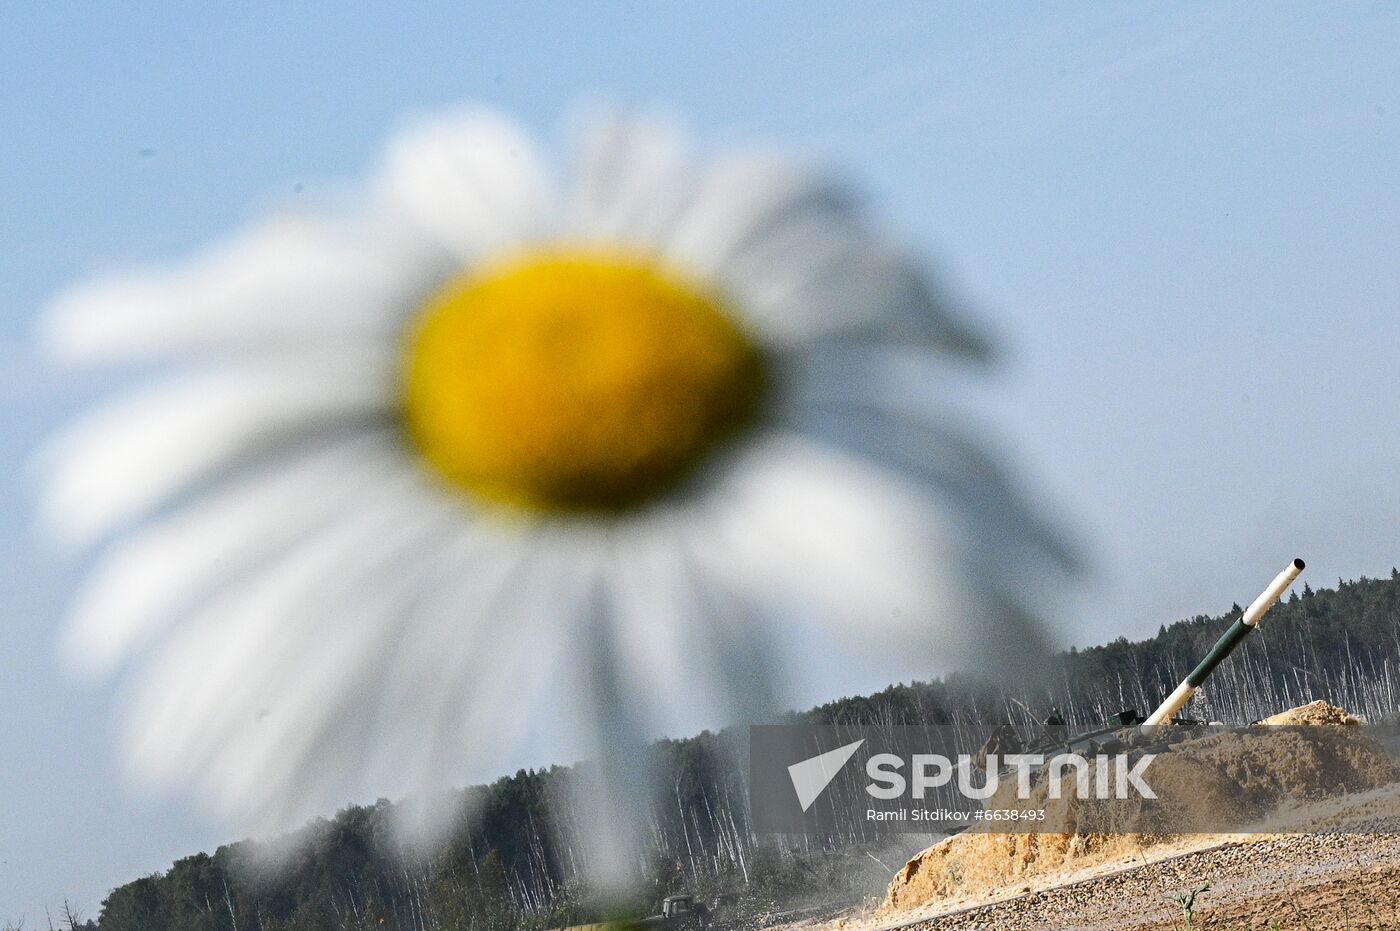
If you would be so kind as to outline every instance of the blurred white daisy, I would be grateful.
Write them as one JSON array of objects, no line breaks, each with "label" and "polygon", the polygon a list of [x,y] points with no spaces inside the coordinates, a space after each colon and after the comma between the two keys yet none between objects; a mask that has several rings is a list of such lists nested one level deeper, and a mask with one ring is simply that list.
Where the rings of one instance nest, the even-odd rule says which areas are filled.
[{"label": "blurred white daisy", "polygon": [[187,788],[247,823],[273,827],[344,802],[356,791],[433,790],[513,755],[532,727],[554,720],[603,766],[589,810],[599,834],[600,870],[619,848],[637,741],[700,714],[714,723],[752,719],[781,703],[796,653],[788,643],[808,626],[835,632],[849,648],[926,657],[930,673],[956,665],[1027,662],[1036,657],[1035,586],[1058,570],[1063,554],[978,447],[952,427],[938,395],[947,359],[983,357],[983,344],[903,255],[872,234],[841,187],[794,160],[750,150],[697,159],[669,122],[612,115],[587,120],[569,173],[551,179],[529,138],[500,115],[470,109],[434,117],[394,139],[368,193],[348,208],[275,218],[187,265],[95,283],[62,296],[43,319],[45,341],[70,361],[168,359],[180,372],[98,410],[59,439],[46,462],[44,513],[53,531],[75,546],[108,542],[76,604],[67,641],[73,660],[92,672],[136,666],[127,724],[131,765],[149,783]]}]

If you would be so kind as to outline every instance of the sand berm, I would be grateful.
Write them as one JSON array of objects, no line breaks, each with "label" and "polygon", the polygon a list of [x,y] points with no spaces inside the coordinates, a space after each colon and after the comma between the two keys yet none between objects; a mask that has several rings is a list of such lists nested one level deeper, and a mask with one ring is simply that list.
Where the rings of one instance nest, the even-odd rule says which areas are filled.
[{"label": "sand berm", "polygon": [[[1044,807],[1054,833],[989,833],[974,831],[948,838],[913,856],[891,881],[884,902],[874,913],[850,924],[892,925],[1038,893],[1224,846],[1287,841],[1279,831],[1288,830],[1289,814],[1341,797],[1355,799],[1400,781],[1400,771],[1377,742],[1351,726],[1360,722],[1341,709],[1323,702],[1314,702],[1265,719],[1264,724],[1284,726],[1287,730],[1229,732],[1181,741],[1152,762],[1152,785],[1166,805],[1158,804],[1147,817],[1139,801],[1080,802],[1069,785],[1063,786],[1060,799],[1051,799],[1044,779],[1020,807]],[[1260,826],[1247,835],[1201,834],[1199,825],[1246,822]],[[1154,912],[1163,905],[1158,895],[1152,904]],[[1133,833],[1122,833],[1123,825],[1134,825]]]}]

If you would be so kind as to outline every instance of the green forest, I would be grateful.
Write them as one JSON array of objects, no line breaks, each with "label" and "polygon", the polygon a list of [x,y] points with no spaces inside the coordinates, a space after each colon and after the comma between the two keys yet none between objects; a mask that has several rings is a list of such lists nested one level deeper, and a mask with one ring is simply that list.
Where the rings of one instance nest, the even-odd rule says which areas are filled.
[{"label": "green forest", "polygon": [[[661,777],[650,803],[650,846],[634,853],[639,881],[635,899],[601,908],[586,894],[566,813],[551,803],[572,775],[567,766],[519,773],[463,792],[468,809],[448,841],[431,853],[400,846],[392,826],[394,803],[348,808],[281,840],[277,859],[260,842],[244,841],[182,859],[164,873],[143,877],[111,891],[96,917],[67,915],[61,926],[109,931],[452,931],[523,931],[653,912],[664,895],[685,891],[708,897],[726,892],[747,917],[832,899],[855,899],[881,888],[894,868],[889,839],[857,826],[843,835],[765,837],[749,831],[742,767],[733,752],[739,730],[653,744]],[[1272,612],[1258,633],[1221,668],[1189,711],[1194,715],[1240,724],[1321,697],[1376,721],[1400,707],[1400,572],[1387,579],[1340,582],[1335,589],[1296,593]],[[1122,707],[1150,708],[1175,685],[1241,610],[1238,605],[1222,616],[1197,616],[1163,627],[1151,639],[1070,650],[1057,656],[1050,686],[1031,695],[992,681],[959,675],[890,687],[874,695],[845,698],[793,716],[792,720],[842,724],[994,723],[1057,710],[1073,726],[1095,724]]]}]

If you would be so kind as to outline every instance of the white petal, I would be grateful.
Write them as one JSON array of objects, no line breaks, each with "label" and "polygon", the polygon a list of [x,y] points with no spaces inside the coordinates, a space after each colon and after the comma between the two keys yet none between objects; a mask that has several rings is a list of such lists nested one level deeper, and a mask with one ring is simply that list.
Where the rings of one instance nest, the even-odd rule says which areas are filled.
[{"label": "white petal", "polygon": [[704,172],[686,209],[660,244],[664,258],[718,287],[764,341],[787,347],[844,333],[889,341],[917,338],[941,349],[973,357],[986,356],[987,344],[970,326],[951,299],[917,271],[913,263],[869,232],[845,189],[830,178],[791,160],[756,154],[741,154],[718,159]]},{"label": "white petal", "polygon": [[1030,507],[1007,473],[965,427],[961,419],[942,399],[940,388],[944,381],[936,361],[926,356],[870,347],[792,355],[783,362],[784,397],[772,413],[775,420],[803,435],[872,460],[917,480],[971,527],[963,537],[965,547],[982,547],[990,564],[1010,566],[1025,579],[1050,579],[1076,567],[1078,561],[1065,540]]},{"label": "white petal", "polygon": [[806,612],[864,645],[922,653],[946,667],[1013,662],[1035,656],[1044,642],[1038,629],[965,545],[966,524],[957,520],[916,482],[861,459],[786,435],[757,446],[735,466],[727,484],[716,491],[717,533],[731,557],[722,570],[746,583],[761,601],[765,589],[778,589]]},{"label": "white petal", "polygon": [[392,435],[372,432],[303,456],[292,456],[271,475],[261,473],[213,492],[186,508],[121,540],[98,564],[82,585],[65,637],[66,654],[86,674],[106,674],[135,647],[174,620],[177,609],[216,585],[234,583],[321,525],[358,504],[357,495],[396,470],[408,467]]},{"label": "white petal", "polygon": [[[365,788],[366,776],[376,792],[399,790],[416,795],[426,787],[395,779],[395,770],[367,765],[394,735],[381,729],[378,698],[385,686],[384,660],[401,638],[414,635],[402,624],[428,585],[438,581],[430,554],[452,538],[446,527],[437,527],[395,540],[391,547],[373,547],[375,563],[366,562],[360,576],[341,583],[335,599],[307,610],[323,612],[322,638],[302,640],[291,648],[301,656],[294,675],[269,681],[264,692],[254,697],[266,713],[228,722],[226,737],[200,764],[199,786],[220,806],[232,812],[254,812],[267,829],[284,829],[309,816],[338,805]],[[397,733],[423,739],[422,722],[404,718],[395,722]]]},{"label": "white petal", "polygon": [[692,513],[678,529],[678,545],[691,580],[699,609],[710,632],[709,647],[725,681],[726,721],[759,722],[776,720],[777,714],[791,707],[790,696],[793,692],[792,672],[782,661],[785,645],[778,640],[782,636],[771,622],[778,607],[769,599],[753,597],[755,590],[732,585],[734,576],[720,568],[731,555],[720,547],[705,520]]},{"label": "white petal", "polygon": [[652,249],[675,223],[694,190],[694,172],[687,160],[684,139],[675,122],[614,112],[596,115],[584,121],[574,183],[566,209],[565,236],[589,242],[618,243],[636,248]]},{"label": "white petal", "polygon": [[466,109],[420,121],[394,140],[387,151],[379,192],[386,206],[397,211],[425,232],[453,260],[460,266],[488,251],[519,244],[542,233],[549,187],[534,145],[516,124],[493,112],[479,109]]},{"label": "white petal", "polygon": [[747,153],[719,157],[701,174],[691,206],[662,245],[663,255],[683,268],[707,278],[719,275],[738,253],[796,221],[812,215],[847,215],[851,209],[845,192],[827,177],[793,161],[763,154]]},{"label": "white petal", "polygon": [[653,759],[644,746],[649,696],[638,692],[633,681],[639,670],[627,664],[603,599],[596,597],[576,603],[569,667],[561,671],[575,684],[570,701],[563,710],[574,732],[587,749],[584,763],[571,774],[573,817],[584,843],[591,883],[609,896],[627,889],[636,852],[642,845],[645,806],[638,804],[638,794],[655,785]]},{"label": "white petal", "polygon": [[60,295],[40,319],[40,339],[58,358],[80,362],[139,358],[185,350],[279,348],[309,341],[333,344],[389,339],[402,327],[404,318],[442,275],[441,258],[389,226],[361,220],[279,215],[234,240],[179,266],[102,279]]},{"label": "white petal", "polygon": [[489,636],[500,637],[509,643],[508,662],[488,668],[477,667],[481,675],[480,689],[466,705],[444,703],[442,709],[450,712],[441,735],[449,746],[455,743],[479,744],[483,734],[497,728],[518,709],[549,709],[570,701],[568,691],[560,692],[561,670],[569,665],[564,659],[574,645],[569,634],[578,630],[575,620],[586,610],[583,606],[597,599],[598,566],[602,553],[597,532],[565,525],[537,527],[531,536],[514,544],[524,550],[526,558],[498,610]]},{"label": "white petal", "polygon": [[796,589],[808,584],[843,615],[866,615],[868,623],[881,624],[886,615],[938,602],[938,594],[956,588],[955,581],[927,571],[954,562],[957,547],[942,535],[942,520],[920,520],[931,516],[914,490],[860,460],[790,437],[771,437],[742,458],[715,497],[723,503],[736,560],[752,574],[771,570],[773,579]]},{"label": "white petal", "polygon": [[[379,660],[375,707],[368,720],[375,739],[366,742],[365,763],[369,771],[386,775],[385,781],[418,796],[457,786],[474,775],[471,763],[511,752],[522,738],[518,732],[513,740],[499,722],[526,714],[511,679],[523,680],[524,664],[546,663],[548,656],[525,656],[523,643],[530,641],[529,629],[516,631],[516,624],[549,626],[550,619],[517,615],[513,605],[525,589],[540,587],[530,572],[533,550],[510,535],[483,536],[446,549],[435,560],[437,575],[424,590],[423,596],[403,616],[403,632]],[[412,826],[415,834],[430,833],[432,824],[421,820]]]},{"label": "white petal", "polygon": [[376,728],[379,737],[368,761],[381,771],[401,773],[417,793],[462,784],[476,760],[518,748],[525,730],[501,728],[502,720],[529,720],[533,713],[531,677],[555,677],[551,656],[557,655],[558,626],[569,602],[557,599],[551,559],[538,531],[514,532],[491,524],[474,541],[443,554],[438,561],[439,578],[404,620],[404,634],[382,660],[383,684],[377,697]]},{"label": "white petal", "polygon": [[[290,702],[283,708],[275,702],[309,675],[307,670],[336,643],[349,650],[397,633],[393,611],[361,612],[356,606],[371,603],[374,593],[401,577],[411,582],[415,561],[426,545],[461,519],[445,501],[424,491],[417,477],[406,472],[376,486],[333,527],[305,543],[247,583],[215,599],[166,639],[141,677],[142,685],[131,714],[130,755],[140,774],[159,784],[193,781],[215,753],[247,728],[256,726],[263,711],[296,718],[316,707]],[[336,666],[318,666],[320,674],[331,675]]]},{"label": "white petal", "polygon": [[779,710],[773,646],[763,639],[761,618],[726,590],[722,579],[709,574],[693,550],[690,529],[692,514],[671,512],[618,530],[608,588],[619,655],[648,736],[676,732],[676,728],[718,727],[737,721],[763,720]]},{"label": "white petal", "polygon": [[716,272],[716,279],[736,300],[739,309],[765,337],[782,345],[802,345],[838,336],[891,343],[913,340],[953,354],[984,359],[990,350],[986,341],[966,320],[961,308],[915,267],[915,263],[852,222],[838,222],[827,216],[807,216],[790,222],[741,251]]},{"label": "white petal", "polygon": [[41,458],[47,471],[40,515],[58,538],[71,545],[84,545],[159,504],[196,481],[239,459],[290,441],[315,439],[349,427],[383,420],[393,406],[392,346],[371,356],[343,355],[318,360],[313,356],[290,363],[177,377],[108,405],[68,429]]},{"label": "white petal", "polygon": [[270,810],[285,823],[313,803],[358,776],[377,792],[395,789],[421,800],[418,822],[399,824],[420,841],[439,833],[448,813],[432,803],[434,793],[461,785],[485,759],[517,756],[530,728],[503,728],[502,721],[538,721],[574,700],[560,681],[573,613],[587,594],[587,573],[551,533],[518,538],[495,528],[476,536],[442,543],[421,554],[429,573],[411,573],[418,597],[398,579],[387,585],[403,592],[386,611],[374,598],[355,598],[351,616],[364,616],[365,633],[352,630],[340,636],[367,638],[377,630],[393,633],[370,648],[339,658],[313,686],[274,700],[293,715],[265,735],[249,735],[210,763],[209,771],[230,774],[209,785],[215,796],[243,809]]}]

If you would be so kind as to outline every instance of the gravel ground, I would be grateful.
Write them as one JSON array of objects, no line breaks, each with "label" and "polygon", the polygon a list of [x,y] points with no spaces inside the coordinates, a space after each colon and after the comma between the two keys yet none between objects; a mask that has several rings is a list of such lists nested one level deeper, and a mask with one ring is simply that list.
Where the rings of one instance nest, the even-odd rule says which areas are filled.
[{"label": "gravel ground", "polygon": [[[1194,929],[1322,929],[1355,928],[1400,929],[1400,833],[1277,835],[1272,839],[1226,844],[1108,875],[906,925],[906,931],[1059,929],[1063,931],[1098,929],[1129,929],[1159,931],[1187,928],[1178,897],[1209,885],[1195,900]],[[1400,823],[1385,826],[1400,832]]]}]

